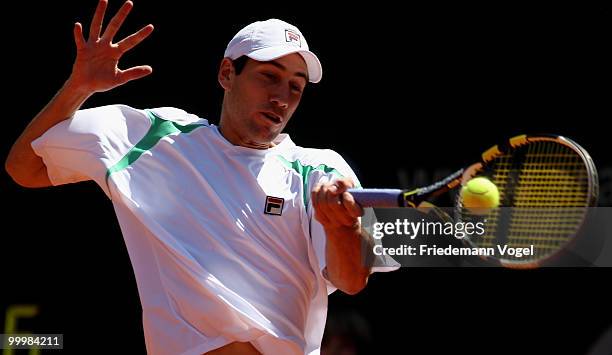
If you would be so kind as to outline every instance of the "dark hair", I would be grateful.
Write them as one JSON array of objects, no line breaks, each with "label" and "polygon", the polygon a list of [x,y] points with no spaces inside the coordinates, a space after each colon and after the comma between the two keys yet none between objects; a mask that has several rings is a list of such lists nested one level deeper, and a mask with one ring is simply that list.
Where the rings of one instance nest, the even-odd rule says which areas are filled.
[{"label": "dark hair", "polygon": [[244,56],[241,56],[232,61],[233,65],[234,66],[236,75],[240,75],[246,64],[249,58],[248,57],[243,55]]}]

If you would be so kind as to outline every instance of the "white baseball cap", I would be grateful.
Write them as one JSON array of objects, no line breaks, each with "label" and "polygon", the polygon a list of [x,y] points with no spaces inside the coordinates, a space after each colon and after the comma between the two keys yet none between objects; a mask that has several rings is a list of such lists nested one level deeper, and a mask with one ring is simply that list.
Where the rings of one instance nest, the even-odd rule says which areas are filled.
[{"label": "white baseball cap", "polygon": [[268,19],[270,20],[254,22],[248,25],[239,31],[229,43],[225,51],[224,56],[233,60],[245,55],[257,61],[271,61],[289,54],[298,53],[302,56],[307,65],[309,81],[313,83],[317,83],[321,80],[322,74],[322,68],[319,60],[316,55],[309,50],[306,40],[297,27],[278,19]]}]

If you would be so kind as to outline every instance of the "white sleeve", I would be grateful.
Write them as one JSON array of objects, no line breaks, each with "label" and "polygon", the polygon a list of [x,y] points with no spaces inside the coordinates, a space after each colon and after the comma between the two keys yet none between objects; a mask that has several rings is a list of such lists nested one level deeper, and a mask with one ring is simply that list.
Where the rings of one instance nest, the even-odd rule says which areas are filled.
[{"label": "white sleeve", "polygon": [[89,180],[95,180],[110,198],[110,193],[105,179],[107,169],[119,160],[143,138],[152,124],[144,110],[139,110],[123,105],[110,105],[76,111],[74,116],[57,124],[31,143],[34,152],[43,159],[50,180],[53,185],[58,185]]}]

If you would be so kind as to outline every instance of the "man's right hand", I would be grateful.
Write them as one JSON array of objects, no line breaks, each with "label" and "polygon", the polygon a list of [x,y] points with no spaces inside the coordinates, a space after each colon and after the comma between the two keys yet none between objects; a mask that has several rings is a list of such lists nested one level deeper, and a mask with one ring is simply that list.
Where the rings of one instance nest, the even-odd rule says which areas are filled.
[{"label": "man's right hand", "polygon": [[83,37],[83,29],[80,23],[76,23],[74,29],[74,37],[77,49],[77,54],[71,75],[65,84],[44,108],[36,116],[28,125],[13,145],[5,162],[5,169],[15,182],[24,187],[44,187],[52,185],[47,173],[46,167],[42,159],[36,154],[31,146],[32,141],[60,122],[71,117],[91,95],[97,92],[106,91],[132,80],[146,76],[152,72],[152,68],[148,66],[138,66],[124,70],[118,69],[118,63],[122,55],[145,39],[153,31],[153,25],[148,25],[137,32],[114,44],[113,39],[133,6],[133,2],[127,1],[109,23],[105,30],[102,34],[102,25],[107,4],[107,0],[100,0],[93,18],[87,40]]},{"label": "man's right hand", "polygon": [[82,25],[77,22],[74,27],[74,37],[77,50],[76,58],[69,81],[71,87],[89,95],[98,92],[106,91],[132,80],[141,78],[152,73],[152,68],[146,65],[133,67],[125,70],[118,69],[118,63],[122,55],[137,45],[153,31],[153,26],[149,24],[133,34],[116,43],[112,43],[114,38],[133,6],[132,1],[126,1],[117,13],[111,20],[103,32],[102,25],[107,5],[109,0],[100,0],[98,4],[89,29],[88,40],[84,38]]}]

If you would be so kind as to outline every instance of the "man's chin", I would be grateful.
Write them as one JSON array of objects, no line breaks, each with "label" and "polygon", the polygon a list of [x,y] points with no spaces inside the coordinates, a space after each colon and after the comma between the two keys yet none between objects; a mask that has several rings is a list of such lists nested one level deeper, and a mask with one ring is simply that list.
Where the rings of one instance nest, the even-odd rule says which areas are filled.
[{"label": "man's chin", "polygon": [[281,131],[272,131],[266,130],[266,132],[260,132],[260,133],[257,138],[258,143],[265,144],[270,144],[280,135]]},{"label": "man's chin", "polygon": [[251,127],[252,129],[249,135],[250,135],[251,139],[250,140],[258,145],[269,145],[280,135],[282,131],[282,127],[264,127],[258,126],[256,127]]},{"label": "man's chin", "polygon": [[261,139],[259,142],[259,144],[263,145],[274,146],[277,144],[275,143],[274,142],[276,138],[277,138],[279,134],[274,134],[276,135],[266,137],[265,139]]}]

